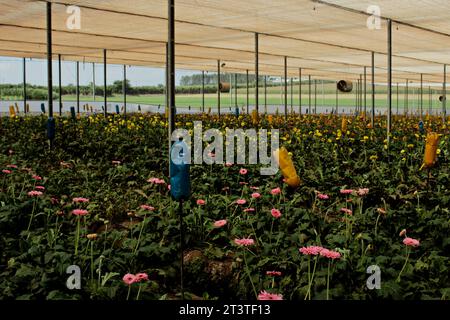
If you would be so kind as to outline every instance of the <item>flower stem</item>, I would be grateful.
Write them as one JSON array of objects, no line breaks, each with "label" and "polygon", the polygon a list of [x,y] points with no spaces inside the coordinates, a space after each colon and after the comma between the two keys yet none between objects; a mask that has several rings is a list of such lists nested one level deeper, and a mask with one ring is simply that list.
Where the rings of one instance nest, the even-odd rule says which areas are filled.
[{"label": "flower stem", "polygon": [[377,226],[379,221],[380,215],[379,213],[376,221],[375,228],[374,234],[375,232],[375,238],[377,235]]},{"label": "flower stem", "polygon": [[139,287],[138,292],[136,297],[136,301],[139,300],[140,294],[142,288],[142,284],[140,284]]},{"label": "flower stem", "polygon": [[410,251],[408,247],[406,249],[407,253],[405,262],[396,280],[398,282],[400,282],[400,279],[401,275],[403,272],[407,264],[409,259]]},{"label": "flower stem", "polygon": [[31,215],[27,230],[28,235],[27,236],[27,241],[29,237],[30,236],[30,232],[29,231],[31,227],[32,221],[34,217],[34,215],[36,204],[36,198],[33,202],[33,206]]},{"label": "flower stem", "polygon": [[130,294],[131,290],[131,285],[128,286],[128,291],[126,300],[128,301],[129,299]]},{"label": "flower stem", "polygon": [[80,236],[80,216],[78,216],[77,219],[77,229],[75,241],[75,256],[79,255],[78,254],[79,234]]},{"label": "flower stem", "polygon": [[330,275],[330,271],[331,261],[330,259],[328,264],[327,279],[327,284],[326,299],[329,300],[329,291]]},{"label": "flower stem", "polygon": [[141,236],[143,232],[143,230],[146,220],[146,215],[144,215],[144,219],[142,223],[140,232],[138,238],[135,249],[134,248],[133,255],[135,255],[139,247]]},{"label": "flower stem", "polygon": [[252,279],[250,274],[246,259],[246,252],[244,252],[244,262],[246,267],[246,271],[250,281],[256,298],[258,297],[258,295]]},{"label": "flower stem", "polygon": [[91,251],[90,253],[91,257],[91,267],[90,265],[91,273],[91,282],[95,281],[94,280],[94,268],[93,251],[93,242],[91,239],[90,243],[91,241],[91,249],[90,247]]},{"label": "flower stem", "polygon": [[306,301],[306,297],[309,297],[309,300],[311,300],[311,288],[314,277],[317,264],[317,257],[315,257],[315,261],[313,269],[313,273],[312,273],[308,287],[308,291],[306,296],[305,299]]}]

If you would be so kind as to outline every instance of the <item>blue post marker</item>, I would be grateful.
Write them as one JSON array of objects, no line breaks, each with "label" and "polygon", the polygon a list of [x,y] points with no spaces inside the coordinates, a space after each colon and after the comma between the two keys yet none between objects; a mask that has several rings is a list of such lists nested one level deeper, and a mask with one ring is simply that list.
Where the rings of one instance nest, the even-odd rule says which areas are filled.
[{"label": "blue post marker", "polygon": [[116,113],[119,114],[120,114],[120,112],[119,105],[116,105]]},{"label": "blue post marker", "polygon": [[180,260],[181,264],[180,268],[181,280],[181,292],[182,298],[184,301],[183,272],[184,274],[184,239],[183,216],[183,201],[188,200],[191,192],[190,179],[190,169],[188,148],[187,144],[181,139],[172,145],[170,155],[170,169],[171,175],[170,179],[171,191],[171,195],[174,200],[179,201],[180,232],[180,253],[181,257]]},{"label": "blue post marker", "polygon": [[424,126],[424,122],[421,120],[419,123],[419,130],[421,134],[424,134],[425,131]]},{"label": "blue post marker", "polygon": [[188,110],[191,110],[191,106],[189,104]]},{"label": "blue post marker", "polygon": [[142,106],[138,105],[138,111],[141,112],[141,107]]},{"label": "blue post marker", "polygon": [[236,107],[235,110],[235,116],[238,117],[239,117],[240,113],[239,107]]},{"label": "blue post marker", "polygon": [[43,102],[41,105],[41,111],[44,115],[46,113],[45,109],[45,105]]},{"label": "blue post marker", "polygon": [[47,136],[50,142],[51,149],[53,147],[53,143],[55,138],[56,132],[56,123],[54,118],[53,117],[49,117],[47,123]]},{"label": "blue post marker", "polygon": [[70,106],[71,116],[72,120],[74,120],[75,122],[76,118],[75,108],[73,105],[71,108]]}]

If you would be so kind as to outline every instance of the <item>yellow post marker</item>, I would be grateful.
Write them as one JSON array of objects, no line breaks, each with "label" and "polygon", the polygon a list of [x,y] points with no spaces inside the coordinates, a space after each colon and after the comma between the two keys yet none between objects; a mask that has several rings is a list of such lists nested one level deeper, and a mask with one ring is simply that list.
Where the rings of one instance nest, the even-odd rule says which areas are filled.
[{"label": "yellow post marker", "polygon": [[258,114],[256,110],[253,110],[252,113],[252,122],[254,126],[257,126],[258,124]]},{"label": "yellow post marker", "polygon": [[295,167],[291,158],[287,150],[283,147],[274,151],[274,156],[287,183],[290,187],[295,188],[300,185],[301,181],[297,174]]},{"label": "yellow post marker", "polygon": [[212,114],[211,113],[211,107],[209,107],[208,110],[208,115]]},{"label": "yellow post marker", "polygon": [[273,116],[272,115],[268,115],[268,121],[271,126],[273,123]]},{"label": "yellow post marker", "polygon": [[341,129],[342,134],[346,134],[347,130],[347,120],[345,116],[344,116],[342,120]]},{"label": "yellow post marker", "polygon": [[16,114],[19,114],[19,108],[17,103],[15,103],[15,108]]},{"label": "yellow post marker", "polygon": [[426,145],[424,158],[424,162],[422,167],[426,168],[430,168],[434,166],[437,160],[437,152],[439,141],[439,136],[437,133],[431,132],[433,133],[428,133],[426,141]]},{"label": "yellow post marker", "polygon": [[13,105],[12,104],[9,108],[10,117],[12,118],[16,117],[16,113],[15,109]]}]

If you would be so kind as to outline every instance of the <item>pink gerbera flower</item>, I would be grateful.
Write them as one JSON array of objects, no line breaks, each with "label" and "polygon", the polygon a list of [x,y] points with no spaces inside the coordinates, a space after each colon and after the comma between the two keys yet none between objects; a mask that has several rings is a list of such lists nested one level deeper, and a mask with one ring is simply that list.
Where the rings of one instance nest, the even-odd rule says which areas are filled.
[{"label": "pink gerbera flower", "polygon": [[341,192],[339,193],[347,195],[349,194],[352,194],[354,190],[350,189],[343,189],[339,191]]},{"label": "pink gerbera flower", "polygon": [[81,197],[75,197],[77,198],[73,198],[73,202],[76,203],[88,203],[89,201],[89,199]]},{"label": "pink gerbera flower", "polygon": [[299,252],[305,255],[315,255],[315,256],[319,254],[325,248],[318,246],[310,246],[306,247],[303,247],[299,249]]},{"label": "pink gerbera flower", "polygon": [[28,196],[33,197],[38,197],[43,195],[44,194],[40,191],[30,191],[29,193],[28,191]]},{"label": "pink gerbera flower", "polygon": [[319,195],[317,195],[319,199],[324,200],[328,200],[329,198],[329,196],[325,194],[319,193],[317,194]]},{"label": "pink gerbera flower", "polygon": [[324,249],[320,251],[320,255],[327,258],[332,259],[339,259],[341,256],[342,255],[338,252],[326,249]]},{"label": "pink gerbera flower", "polygon": [[215,228],[220,228],[226,225],[227,224],[227,220],[217,220],[219,221],[215,221],[213,225],[214,225]]},{"label": "pink gerbera flower", "polygon": [[255,199],[257,199],[261,197],[262,196],[258,193],[256,192],[252,194],[251,197]]},{"label": "pink gerbera flower", "polygon": [[126,285],[130,285],[138,281],[137,280],[137,279],[135,275],[131,274],[126,274],[125,276],[124,274],[123,281]]},{"label": "pink gerbera flower", "polygon": [[206,201],[201,199],[198,199],[196,203],[198,204],[196,205],[205,205],[206,203]]},{"label": "pink gerbera flower", "polygon": [[236,204],[241,205],[247,204],[245,203],[248,202],[244,199],[240,199],[236,201]]},{"label": "pink gerbera flower", "polygon": [[242,239],[236,239],[235,238],[234,243],[240,246],[249,246],[254,245],[254,240],[250,238],[244,238]]},{"label": "pink gerbera flower", "polygon": [[4,169],[6,170],[2,170],[2,173],[7,174],[11,174],[11,172],[12,171],[8,170]]},{"label": "pink gerbera flower", "polygon": [[281,189],[278,187],[279,188],[272,189],[271,192],[272,195],[277,195],[281,193]]},{"label": "pink gerbera flower", "polygon": [[248,172],[248,170],[243,168],[241,169],[240,169],[239,173],[242,175],[246,175]]},{"label": "pink gerbera flower", "polygon": [[272,209],[271,211],[271,215],[275,218],[277,219],[281,217],[282,214],[281,213],[278,209]]},{"label": "pink gerbera flower", "polygon": [[32,177],[33,179],[38,181],[42,180],[42,177],[41,177],[37,175],[33,175]]},{"label": "pink gerbera flower", "polygon": [[414,239],[412,238],[406,237],[403,241],[403,242],[406,246],[417,247],[421,244],[420,243],[419,240]]},{"label": "pink gerbera flower", "polygon": [[248,212],[253,212],[256,210],[253,208],[247,208],[243,210],[243,211],[247,213]]},{"label": "pink gerbera flower", "polygon": [[44,191],[45,189],[45,187],[43,186],[36,186],[35,189],[40,191]]},{"label": "pink gerbera flower", "polygon": [[88,211],[86,210],[80,209],[76,209],[72,211],[72,214],[78,216],[84,216],[88,214]]},{"label": "pink gerbera flower", "polygon": [[148,275],[149,274],[143,273],[137,273],[135,276],[135,282],[147,281],[149,280]]},{"label": "pink gerbera flower", "polygon": [[283,300],[283,296],[280,294],[275,294],[269,293],[266,291],[261,291],[259,295],[258,296],[258,300]]},{"label": "pink gerbera flower", "polygon": [[18,168],[18,166],[13,164],[9,164],[8,166],[7,164],[7,168],[16,169]]}]

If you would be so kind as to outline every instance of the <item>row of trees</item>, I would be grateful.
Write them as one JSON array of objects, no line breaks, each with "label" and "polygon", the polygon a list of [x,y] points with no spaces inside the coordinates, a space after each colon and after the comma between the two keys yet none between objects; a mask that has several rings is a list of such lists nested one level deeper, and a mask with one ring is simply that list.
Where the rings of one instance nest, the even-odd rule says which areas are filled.
[{"label": "row of trees", "polygon": [[[127,95],[161,95],[165,93],[165,89],[163,85],[153,86],[144,86],[132,87],[127,79],[126,84],[126,89]],[[23,97],[23,84],[0,84],[0,97]],[[27,84],[27,99],[32,100],[46,100],[48,96],[47,87]],[[177,94],[200,94],[202,90],[201,84],[200,86],[179,86],[175,89]],[[116,81],[111,85],[107,85],[107,95],[110,96],[123,94],[123,81]],[[70,84],[66,86],[62,86],[61,91],[61,95],[76,95],[77,91],[75,85]],[[93,85],[92,84],[85,86],[80,86],[80,95],[88,96],[93,94]],[[207,85],[205,88],[205,93],[213,93],[217,92],[217,85]],[[95,96],[104,96],[104,90],[103,86],[96,86],[95,91]],[[60,96],[59,87],[54,87],[53,92],[54,96]]]}]

